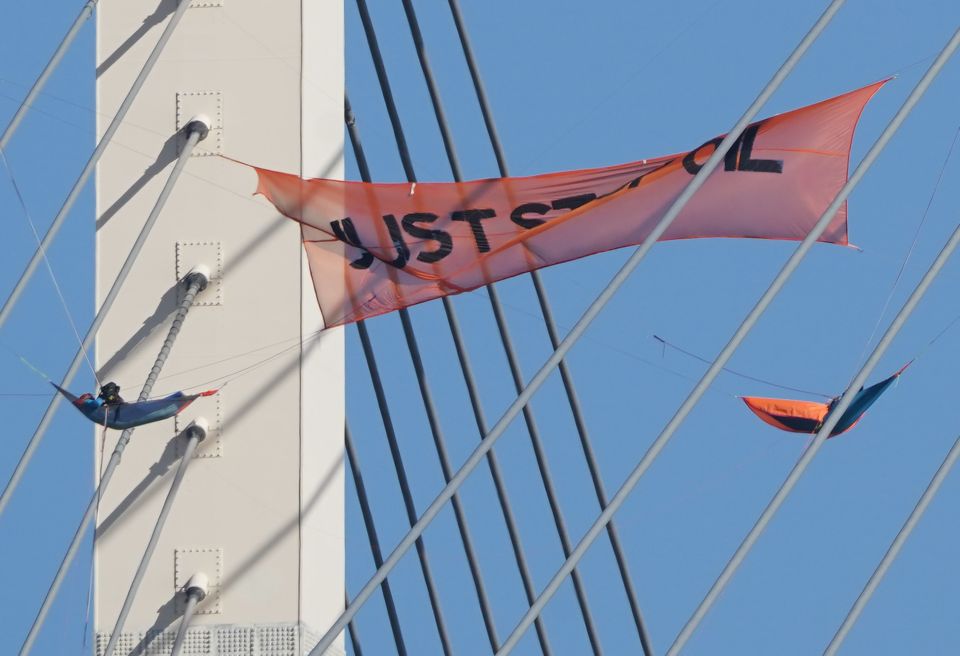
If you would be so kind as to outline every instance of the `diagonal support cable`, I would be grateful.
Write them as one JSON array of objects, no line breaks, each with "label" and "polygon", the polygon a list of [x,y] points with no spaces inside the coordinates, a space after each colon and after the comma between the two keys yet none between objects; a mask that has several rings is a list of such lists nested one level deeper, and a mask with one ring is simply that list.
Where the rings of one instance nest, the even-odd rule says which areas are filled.
[{"label": "diagonal support cable", "polygon": [[[207,434],[206,422],[195,422],[186,428],[182,434],[186,441],[182,457],[174,476],[143,555],[129,587],[128,592],[114,626],[103,656],[112,656],[122,633],[124,626],[137,594],[175,500],[179,492],[184,477],[199,443]],[[199,285],[191,284],[190,290],[195,295]],[[186,624],[182,624],[184,636]]]},{"label": "diagonal support cable", "polygon": [[[0,309],[0,328],[4,325],[41,261],[43,252],[47,251],[90,177],[117,130],[125,119],[129,110],[184,14],[190,5],[190,0],[179,0],[178,6],[109,125],[106,129],[97,146],[85,165],[64,202],[44,236],[40,245],[31,258],[14,287]],[[0,515],[4,506],[4,501],[0,497]]]},{"label": "diagonal support cable", "polygon": [[195,613],[196,607],[200,600],[197,596],[187,594],[184,612],[181,619],[171,652],[171,656],[180,656],[185,638],[191,622]]},{"label": "diagonal support cable", "polygon": [[[508,165],[483,82],[465,26],[458,0],[448,0],[461,45],[501,177],[510,177]],[[558,367],[597,499],[601,509],[607,505],[607,495],[575,386],[566,360],[561,360]],[[653,656],[652,643],[641,610],[624,551],[615,524],[611,521],[607,526],[608,536],[641,645],[645,656]],[[546,290],[538,271],[530,271],[530,276],[538,301],[553,350],[559,346],[560,338]],[[448,127],[440,112],[438,117],[444,142],[449,144],[447,154],[454,153]],[[499,308],[499,300],[491,296],[496,313],[503,313]],[[427,76],[432,95],[435,86],[431,74]],[[458,163],[454,168],[456,180],[461,180]],[[454,154],[450,164],[454,166],[455,158]]]},{"label": "diagonal support cable", "polygon": [[[522,411],[541,478],[560,541],[564,558],[569,557],[572,547],[547,460],[545,451],[531,407],[527,403]],[[520,394],[523,390],[523,381],[516,352],[506,326],[506,322],[496,289],[491,285],[487,289],[516,392]],[[571,574],[575,593],[592,651],[596,655],[602,654],[602,649],[597,631],[587,600],[585,587],[578,571],[574,570]]]},{"label": "diagonal support cable", "polygon": [[[532,603],[535,597],[535,593],[529,568],[501,472],[495,454],[491,451],[487,456],[488,463],[519,571],[528,603]],[[487,433],[487,427],[471,365],[464,344],[457,316],[449,299],[444,297],[442,301],[475,418],[481,438]],[[348,131],[362,179],[367,180],[371,179],[354,114],[350,106],[349,99],[345,99],[345,117]],[[539,642],[544,655],[548,656],[552,653],[543,623],[538,621],[536,628]],[[487,622],[488,638],[495,637],[495,630],[491,632],[492,622]],[[492,645],[497,641],[491,639]]]},{"label": "diagonal support cable", "polygon": [[[419,347],[409,313],[406,309],[401,309],[400,316],[403,332],[413,364],[418,385],[437,453],[445,483],[452,477],[452,468],[430,389],[428,385]],[[456,522],[478,600],[489,640],[494,650],[499,642],[496,633],[491,606],[486,591],[462,502],[459,495],[454,495],[451,500]]]},{"label": "diagonal support cable", "polygon": [[[20,278],[0,310],[0,329],[6,320],[46,252],[110,141],[122,122],[182,16],[190,4],[190,0],[180,0],[178,7],[106,131],[93,154],[88,161],[67,198]],[[5,509],[47,427],[60,400],[60,394],[54,396],[43,418],[0,496],[0,517]],[[75,358],[64,377],[60,386],[68,388],[82,361],[84,348],[89,348],[105,315],[112,303],[136,256],[126,261],[117,280],[104,302],[84,340],[84,346]],[[181,157],[161,195],[164,202],[186,160],[181,152]],[[163,205],[159,200],[150,216],[155,219]],[[146,235],[142,231],[135,248],[137,253]],[[148,218],[148,225],[153,226]]]},{"label": "diagonal support cable", "polygon": [[[402,308],[400,315],[404,335],[413,364],[420,392],[437,452],[445,482],[449,482],[452,475],[452,469],[446,449],[443,436],[424,369],[412,321],[407,310]],[[401,159],[409,182],[415,182],[416,178],[405,140],[372,21],[365,0],[356,0],[371,55],[373,59],[382,94],[393,126]],[[487,634],[492,650],[496,650],[499,644],[492,609],[488,598],[464,511],[459,497],[455,495],[452,502],[456,521]],[[350,126],[352,142],[356,145],[359,141],[355,124]],[[361,171],[367,175],[365,181],[370,182],[369,169],[365,161]],[[358,161],[364,157],[362,150],[355,149]],[[445,304],[445,310],[449,313],[453,312],[452,305]]]},{"label": "diagonal support cable", "polygon": [[[434,77],[427,57],[418,19],[410,0],[401,0],[412,35],[420,64],[428,89],[454,179],[459,183],[463,180],[461,168]],[[558,533],[564,557],[568,557],[571,549],[570,540],[549,467],[532,408],[528,405],[522,411],[550,508]],[[515,389],[519,394],[523,387],[522,373],[497,290],[493,284],[486,287],[497,327]],[[598,634],[587,600],[585,587],[578,572],[574,571],[572,576],[575,592],[592,650],[596,655],[602,652]],[[445,308],[449,314],[455,313],[452,304],[448,303]],[[409,154],[405,149],[401,156],[409,162]],[[496,641],[490,641],[495,652],[498,648]]]},{"label": "diagonal support cable", "polygon": [[[508,496],[499,463],[494,451],[490,450],[486,455],[489,468],[514,555],[520,575],[527,603],[532,603],[535,598],[535,590],[514,514]],[[481,439],[488,433],[488,426],[482,408],[472,367],[464,345],[458,318],[453,309],[449,298],[443,297],[442,304],[451,306],[446,315],[470,401]],[[542,619],[538,617],[535,627],[542,656],[551,656],[552,652]]]},{"label": "diagonal support cable", "polygon": [[[60,383],[61,387],[68,388],[84,360],[84,353],[92,347],[100,327],[108,314],[165,204],[173,189],[195,145],[207,135],[209,127],[201,121],[193,121],[185,129],[187,140],[169,177],[146,221],[85,336],[81,346]],[[21,479],[32,457],[47,429],[62,399],[62,395],[55,393],[0,497],[0,516]]]},{"label": "diagonal support cable", "polygon": [[[362,347],[374,389],[375,395],[397,476],[406,513],[411,527],[415,524],[417,516],[406,472],[376,359],[365,323],[361,321],[356,324]],[[416,542],[417,552],[442,648],[445,655],[450,656],[452,650],[437,591],[422,538],[418,538]]]},{"label": "diagonal support cable", "polygon": [[924,514],[931,501],[935,498],[943,482],[960,456],[960,437],[958,437],[901,529],[867,583],[825,651],[823,656],[835,656],[840,647],[889,569],[899,554],[904,544]]},{"label": "diagonal support cable", "polygon": [[[122,455],[134,432],[133,427],[122,431],[111,457],[102,474],[98,485],[89,502],[79,525],[44,599],[19,653],[22,656],[29,654],[75,556],[89,525],[95,516],[99,502],[121,460]],[[186,293],[179,305],[168,333],[139,395],[141,401],[148,398],[174,344],[187,314],[199,290],[207,285],[207,277],[199,271],[188,275],[185,281],[187,285]],[[188,154],[196,142],[194,131],[185,150]]]},{"label": "diagonal support cable", "polygon": [[[187,582],[184,590],[185,606],[171,652],[169,656],[180,656],[182,648],[184,643],[198,604],[206,598],[209,590],[209,580],[206,574],[202,572],[193,573]],[[190,425],[187,429],[195,427]]]},{"label": "diagonal support cable", "polygon": [[[349,427],[345,425],[345,446],[363,520],[369,541],[374,564],[378,568],[382,565],[383,559],[379,539],[362,475],[358,457],[353,442]],[[394,598],[390,586],[389,581],[385,579],[381,585],[382,592],[394,641],[398,656],[406,656],[407,654]],[[355,650],[358,644],[354,639]],[[349,598],[345,601],[349,605]]]},{"label": "diagonal support cable", "polygon": [[[852,400],[941,269],[960,240],[960,224],[891,324],[840,400],[829,414],[819,432],[738,548],[681,632],[668,652],[668,656],[679,653],[727,584],[754,544],[798,481]],[[958,29],[921,79],[861,162],[839,195],[843,201],[880,153],[960,44],[960,29]],[[799,260],[800,248],[794,255],[763,297],[757,307],[742,324],[731,343],[735,342],[738,336],[747,332],[758,315],[779,289],[777,282],[788,277]],[[815,239],[833,216],[832,212],[814,228]],[[712,369],[725,362],[718,358]]]},{"label": "diagonal support cable", "polygon": [[[801,57],[843,4],[844,0],[833,0],[825,12],[781,67],[694,177],[683,190],[645,240],[632,254],[606,287],[588,308],[526,387],[456,473],[386,560],[383,567],[376,572],[312,650],[311,656],[319,656],[328,648],[363,604],[373,593],[379,583],[400,560],[505,431],[508,426],[623,284],[713,171],[765,102],[779,86]],[[600,531],[608,519],[602,516]],[[615,495],[611,504],[618,502]],[[576,548],[571,557],[576,556]]]},{"label": "diagonal support cable", "polygon": [[[523,411],[541,478],[563,551],[565,557],[570,553],[570,540],[538,429],[531,410],[528,406]],[[365,3],[358,0],[366,29],[369,24],[371,51],[375,59],[377,72],[408,181],[415,182],[416,177],[383,62]],[[522,373],[508,331],[496,291],[492,286],[487,286],[513,382],[519,392],[523,387]],[[465,540],[471,572],[480,602],[480,606],[491,647],[495,652],[499,646],[493,619],[493,614],[485,597],[478,568],[470,555]],[[585,587],[578,573],[574,573],[574,587],[591,646],[595,654],[601,653],[598,635],[587,600]],[[404,6],[427,82],[432,84],[432,77],[422,44],[415,15],[409,2],[404,1]],[[401,310],[400,315],[408,345],[417,368],[419,357],[412,326],[407,310]],[[454,495],[452,503],[462,534],[465,524],[459,520],[462,513],[458,497]],[[445,482],[450,481],[451,469],[445,457],[440,455]],[[448,301],[443,304],[449,321],[457,322],[453,305]],[[456,167],[456,157],[449,139],[444,139],[451,165]],[[442,113],[434,85],[430,87],[435,111]],[[419,370],[417,378],[422,392],[426,384]],[[431,417],[430,403],[425,395],[424,402],[428,407],[428,417]],[[436,424],[431,420],[431,429],[436,439]],[[457,344],[458,351],[463,349],[463,344]]]},{"label": "diagonal support cable", "polygon": [[668,655],[678,654],[716,601],[782,504],[786,499],[855,397],[878,362],[921,299],[960,241],[960,224],[891,324],[865,364],[856,375],[839,401],[834,407],[811,443],[727,564],[716,581],[685,626],[669,651]]},{"label": "diagonal support cable", "polygon": [[[714,584],[683,629],[668,654],[675,654],[679,652],[712,606],[767,525],[792,490],[855,396],[939,272],[960,240],[960,226],[958,226],[925,275],[893,321],[865,364],[855,377],[841,399],[832,410],[814,439],[727,564]],[[898,127],[960,43],[960,29],[953,37],[921,80],[864,160],[879,152]]]},{"label": "diagonal support cable", "polygon": [[[540,612],[552,596],[568,571],[583,555],[598,535],[603,526],[616,512],[699,400],[790,277],[855,187],[870,168],[945,61],[940,59],[939,66],[936,62],[865,156],[810,232],[799,245],[693,390],[654,442],[578,545],[574,557],[563,565],[545,589],[537,603],[530,609],[513,634],[518,639],[528,624],[530,618]],[[690,635],[685,631],[668,653],[675,654]],[[830,12],[832,4],[807,36],[814,34]],[[691,618],[691,632],[702,616],[698,611],[697,618]],[[725,576],[724,581],[718,580],[719,590],[729,577]],[[711,599],[703,609],[705,611],[715,597],[711,594]]]},{"label": "diagonal support cable", "polygon": [[[354,656],[363,656],[361,645],[359,638],[359,632],[356,626],[356,621],[354,620],[348,624],[348,631],[353,648]],[[345,604],[349,604],[349,599],[345,594]],[[175,653],[170,656],[179,656]]]},{"label": "diagonal support cable", "polygon": [[91,16],[99,0],[87,0],[80,12],[55,50],[52,56],[30,89],[0,137],[0,150],[6,150],[7,146],[31,107],[33,106],[49,79],[57,68],[76,38],[80,30]]}]

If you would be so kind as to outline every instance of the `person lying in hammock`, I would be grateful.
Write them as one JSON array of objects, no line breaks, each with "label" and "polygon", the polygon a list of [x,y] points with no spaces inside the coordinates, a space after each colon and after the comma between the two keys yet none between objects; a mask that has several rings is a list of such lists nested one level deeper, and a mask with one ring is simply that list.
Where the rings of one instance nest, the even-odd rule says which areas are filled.
[{"label": "person lying in hammock", "polygon": [[52,383],[55,388],[66,398],[85,416],[96,424],[118,430],[130,428],[170,418],[178,414],[198,398],[215,394],[219,390],[210,390],[194,394],[184,394],[181,390],[165,397],[134,402],[125,402],[119,394],[120,387],[114,383],[110,382],[102,386],[98,397],[87,392],[79,397]]},{"label": "person lying in hammock", "polygon": [[123,399],[120,395],[120,386],[111,381],[102,386],[98,395],[96,401],[100,401],[100,404],[112,405],[116,405],[124,403]]},{"label": "person lying in hammock", "polygon": [[[740,397],[751,411],[766,423],[781,430],[799,433],[816,434],[841,397],[835,397],[829,403],[795,400],[754,397]],[[888,378],[867,388],[861,388],[840,418],[828,437],[835,437],[854,427],[870,407],[899,377],[910,364],[909,363]]]}]

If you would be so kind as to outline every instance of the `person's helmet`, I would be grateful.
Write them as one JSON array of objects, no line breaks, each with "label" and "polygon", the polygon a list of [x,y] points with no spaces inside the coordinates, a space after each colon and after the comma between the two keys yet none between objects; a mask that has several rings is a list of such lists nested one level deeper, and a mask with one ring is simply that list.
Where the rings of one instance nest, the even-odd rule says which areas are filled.
[{"label": "person's helmet", "polygon": [[105,384],[101,387],[100,394],[101,397],[106,398],[113,397],[119,395],[120,389],[119,385],[111,381]]}]

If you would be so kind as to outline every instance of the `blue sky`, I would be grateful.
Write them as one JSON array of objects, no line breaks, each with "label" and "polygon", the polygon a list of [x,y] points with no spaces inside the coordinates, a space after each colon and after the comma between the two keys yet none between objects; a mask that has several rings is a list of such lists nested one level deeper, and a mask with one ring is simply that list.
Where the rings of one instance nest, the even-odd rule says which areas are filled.
[{"label": "blue sky", "polygon": [[[667,2],[464,2],[464,11],[514,175],[611,164],[686,150],[729,128],[820,13],[826,2],[697,1]],[[951,401],[960,336],[959,327],[936,342],[851,434],[828,443],[687,648],[689,654],[811,654],[823,649],[960,430]],[[569,357],[608,490],[615,490],[689,391],[704,365],[654,342],[654,333],[708,357],[715,355],[794,248],[790,243],[722,240],[659,244]],[[864,251],[817,245],[734,358],[732,368],[791,386],[840,393],[853,375],[926,206],[958,125],[960,62],[951,62],[850,200],[850,239]],[[734,395],[782,395],[777,389],[725,374],[714,385],[616,517],[657,651],[665,650],[797,458],[806,441],[759,423]],[[854,142],[854,161],[866,151],[960,21],[960,5],[947,1],[898,2],[851,0],[761,114],[785,111],[897,74],[867,107]],[[88,429],[73,415],[61,413],[0,526],[0,607],[5,608],[0,653],[12,653],[21,641],[90,493],[91,453]],[[951,604],[960,576],[952,566],[960,541],[955,521],[960,479],[952,475],[848,640],[844,654],[951,653],[960,650]],[[93,32],[91,23],[7,153],[36,221],[46,226],[93,147]],[[419,179],[448,181],[450,173],[399,1],[370,3]],[[397,316],[369,321],[418,508],[423,510],[443,484]],[[415,3],[467,178],[493,176],[496,168],[445,3]],[[348,412],[384,546],[392,546],[406,530],[405,516],[354,328],[348,334]],[[81,4],[75,0],[8,7],[0,47],[0,119],[7,120]],[[538,588],[547,582],[563,559],[523,424],[518,421],[497,446]],[[489,475],[481,466],[462,493],[502,638],[522,615],[525,603]],[[559,380],[555,376],[533,402],[571,536],[577,539],[599,513]],[[477,435],[440,304],[431,302],[412,311],[452,458],[460,463],[474,447]],[[458,654],[487,654],[487,644],[452,513],[447,510],[424,536]],[[403,175],[353,2],[347,2],[347,84],[375,180],[402,180]],[[56,378],[72,356],[76,343],[47,277],[40,272],[0,339]],[[455,298],[491,424],[514,397],[484,291]],[[603,645],[611,655],[639,650],[607,541],[601,537],[580,566]],[[93,203],[88,189],[50,254],[75,316],[84,325],[92,316]],[[898,369],[960,313],[954,302],[960,264],[950,263],[884,359],[874,379]],[[561,327],[570,326],[628,255],[618,251],[543,272]],[[890,308],[897,309],[957,223],[959,154],[949,164]],[[36,654],[82,654],[90,544],[73,570]],[[498,284],[527,377],[550,352],[528,278]],[[392,578],[410,653],[437,654],[439,647],[415,557],[407,557]],[[0,284],[10,288],[32,249],[32,239],[6,178],[0,181],[0,203],[8,223],[0,265]],[[586,636],[569,582],[544,613],[547,630],[557,654],[587,654]],[[47,397],[2,397],[7,420],[0,472],[5,479],[44,409]],[[353,489],[348,484],[348,586],[354,594],[373,569]],[[379,595],[357,618],[365,654],[392,653],[385,615]],[[0,352],[0,393],[45,393],[44,383],[7,352]],[[517,653],[537,653],[532,632]],[[348,150],[347,176],[359,177]]]}]

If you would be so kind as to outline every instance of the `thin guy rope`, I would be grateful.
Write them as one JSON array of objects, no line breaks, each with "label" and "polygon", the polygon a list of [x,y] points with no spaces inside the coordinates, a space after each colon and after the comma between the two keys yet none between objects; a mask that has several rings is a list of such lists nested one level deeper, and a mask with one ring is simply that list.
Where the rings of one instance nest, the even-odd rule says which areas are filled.
[{"label": "thin guy rope", "polygon": [[41,240],[38,230],[25,201],[24,197],[2,146],[0,146],[0,158],[9,178],[20,207],[38,247],[59,301],[85,360],[99,389],[101,384],[96,371],[83,344],[83,341],[60,285]]},{"label": "thin guy rope", "polygon": [[[829,399],[833,399],[833,395],[811,390],[784,385],[762,378],[739,372],[728,367],[724,367],[723,371],[734,376],[759,383],[776,388]],[[652,338],[663,345],[682,354],[708,365],[712,363],[712,360],[685,349],[655,334]]]},{"label": "thin guy rope", "polygon": [[[289,338],[217,360],[162,376],[159,380],[168,380],[230,361],[289,342],[293,343],[260,360],[212,378],[182,386],[183,391],[204,388],[214,383],[225,381],[222,385],[249,374],[271,361],[320,337],[324,333],[323,328],[302,338],[296,337]],[[676,377],[694,382],[699,379],[665,366],[631,351],[607,342],[586,335],[584,339],[598,346],[635,360],[645,365]],[[29,397],[38,396],[49,397],[50,393],[0,393],[0,397]],[[539,320],[543,316],[534,314],[514,305],[502,302],[503,306]],[[941,337],[960,320],[960,314],[928,344],[922,352]],[[132,384],[121,384],[122,388],[136,386]],[[22,359],[16,352],[11,350],[12,355]],[[832,398],[832,395],[820,394],[826,398]],[[485,428],[481,433],[481,437],[486,434]],[[28,362],[24,362],[25,366],[32,367]],[[48,376],[42,375],[45,379],[49,380]],[[465,299],[473,298],[467,295]],[[5,346],[0,342],[0,348]],[[919,360],[919,354],[914,358]],[[471,372],[470,379],[474,378]]]},{"label": "thin guy rope", "polygon": [[857,363],[862,362],[882,322],[900,282],[905,269],[913,254],[929,212],[939,189],[946,169],[955,148],[960,132],[960,125],[955,132],[950,146],[942,164],[937,178],[915,231],[911,243],[899,268],[881,310],[858,358]]},{"label": "thin guy rope", "polygon": [[520,411],[558,365],[565,355],[627,279],[705,181],[768,98],[773,93],[833,15],[845,0],[833,0],[829,8],[770,81],[699,171],[687,185],[641,245],[632,254],[590,306],[490,432],[472,453],[451,481],[439,494],[374,575],[311,651],[311,656],[319,656],[328,648],[374,590],[382,578],[388,574],[437,515],[445,503],[462,484]]},{"label": "thin guy rope", "polygon": [[[819,432],[745,538],[678,636],[667,656],[678,654],[712,606],[767,525],[797,483],[812,460],[879,360],[914,309],[960,240],[960,224],[891,324],[840,400],[829,414]],[[958,29],[914,89],[854,172],[844,189],[854,186],[879,154],[960,44],[960,29]]]}]

